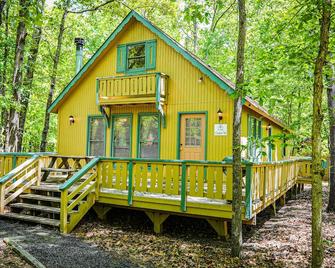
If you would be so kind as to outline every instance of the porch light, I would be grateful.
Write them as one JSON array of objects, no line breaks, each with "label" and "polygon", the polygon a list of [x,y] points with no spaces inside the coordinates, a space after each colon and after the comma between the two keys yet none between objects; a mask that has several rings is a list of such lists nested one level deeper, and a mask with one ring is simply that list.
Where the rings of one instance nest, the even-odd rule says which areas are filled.
[{"label": "porch light", "polygon": [[70,125],[73,125],[75,121],[74,117],[71,115],[69,117],[69,121]]},{"label": "porch light", "polygon": [[269,124],[266,126],[266,130],[268,130],[272,128],[271,124]]},{"label": "porch light", "polygon": [[219,111],[218,109],[217,113],[219,121],[221,121],[223,118],[223,113],[219,107]]},{"label": "porch light", "polygon": [[202,76],[198,79],[198,83],[202,83],[204,79]]}]

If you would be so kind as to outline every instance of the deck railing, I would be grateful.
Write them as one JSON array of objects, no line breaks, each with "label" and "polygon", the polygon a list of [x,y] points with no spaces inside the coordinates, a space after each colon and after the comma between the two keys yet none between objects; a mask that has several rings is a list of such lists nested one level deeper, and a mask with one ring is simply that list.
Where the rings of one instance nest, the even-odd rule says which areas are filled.
[{"label": "deck railing", "polygon": [[40,183],[40,179],[41,163],[39,155],[34,155],[29,159],[24,162],[9,172],[4,176],[0,178],[0,213],[4,213],[5,206],[11,202],[32,185],[37,185]]},{"label": "deck railing", "polygon": [[252,164],[251,169],[252,172],[251,177],[251,199],[250,216],[256,214],[282,196],[297,183],[298,179],[302,177],[311,177],[311,158],[298,158],[289,160],[265,163]]},{"label": "deck railing", "polygon": [[34,155],[33,153],[5,153],[1,152],[0,155],[0,177],[1,177],[5,175],[18,166]]},{"label": "deck railing", "polygon": [[161,73],[148,73],[148,74],[120,76],[97,78],[97,101],[99,105],[119,104],[132,103],[155,103],[158,101],[164,102],[166,94],[167,86],[167,76]]}]

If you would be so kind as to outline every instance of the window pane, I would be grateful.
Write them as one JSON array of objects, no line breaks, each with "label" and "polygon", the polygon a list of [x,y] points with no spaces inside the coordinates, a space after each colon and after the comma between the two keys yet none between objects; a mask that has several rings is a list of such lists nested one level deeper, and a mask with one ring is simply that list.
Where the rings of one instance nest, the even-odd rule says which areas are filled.
[{"label": "window pane", "polygon": [[104,154],[104,142],[96,141],[91,141],[90,144],[90,155],[95,156],[103,156]]},{"label": "window pane", "polygon": [[185,146],[198,147],[202,146],[201,145],[201,118],[186,118],[186,125],[185,142]]},{"label": "window pane", "polygon": [[128,58],[131,58],[145,56],[145,45],[143,44],[136,44],[138,45],[134,45],[128,46]]},{"label": "window pane", "polygon": [[158,154],[159,144],[158,145],[159,137],[159,119],[157,115],[152,115],[148,116],[141,116],[140,119],[140,157],[143,158],[158,158]]},{"label": "window pane", "polygon": [[90,140],[96,140],[103,141],[104,139],[104,122],[103,118],[91,118],[90,121]]},{"label": "window pane", "polygon": [[113,131],[114,135],[113,140],[113,156],[116,157],[130,157],[130,138],[131,140],[130,134],[131,136],[130,129],[130,118],[128,117],[119,117],[114,119],[114,127]]},{"label": "window pane", "polygon": [[143,44],[138,44],[136,45],[128,46],[128,61],[127,68],[130,69],[135,69],[144,68],[145,66],[145,45]]},{"label": "window pane", "polygon": [[89,125],[90,140],[89,141],[89,154],[93,156],[101,156],[105,155],[105,130],[104,119],[102,118],[90,118]]}]

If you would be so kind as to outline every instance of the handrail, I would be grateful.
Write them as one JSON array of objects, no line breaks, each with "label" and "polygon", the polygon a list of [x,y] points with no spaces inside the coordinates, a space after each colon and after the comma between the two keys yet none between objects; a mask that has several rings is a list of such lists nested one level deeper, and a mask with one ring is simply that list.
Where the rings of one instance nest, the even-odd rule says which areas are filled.
[{"label": "handrail", "polygon": [[5,183],[13,177],[18,173],[20,172],[27,167],[35,162],[40,156],[38,155],[33,155],[32,158],[29,159],[23,163],[12,170],[8,173],[2,177],[0,179],[0,184],[4,184]]},{"label": "handrail", "polygon": [[96,157],[88,163],[81,169],[77,172],[68,180],[59,186],[59,190],[62,191],[69,189],[69,188],[83,176],[95,165],[99,162],[100,158],[101,157]]}]

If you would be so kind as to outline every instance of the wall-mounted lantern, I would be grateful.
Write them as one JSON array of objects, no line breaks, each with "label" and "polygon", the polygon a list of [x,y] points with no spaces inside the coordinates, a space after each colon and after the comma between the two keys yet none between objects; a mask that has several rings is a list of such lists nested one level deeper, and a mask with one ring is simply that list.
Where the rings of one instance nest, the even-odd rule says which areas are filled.
[{"label": "wall-mounted lantern", "polygon": [[70,115],[69,117],[69,121],[70,125],[73,125],[75,121],[74,116]]},{"label": "wall-mounted lantern", "polygon": [[269,124],[266,126],[266,130],[270,130],[272,128],[271,124]]},{"label": "wall-mounted lantern", "polygon": [[201,76],[198,80],[198,83],[202,83],[204,80],[205,79]]},{"label": "wall-mounted lantern", "polygon": [[218,109],[217,113],[219,121],[220,123],[222,121],[223,117],[223,113],[219,107],[219,111]]}]

